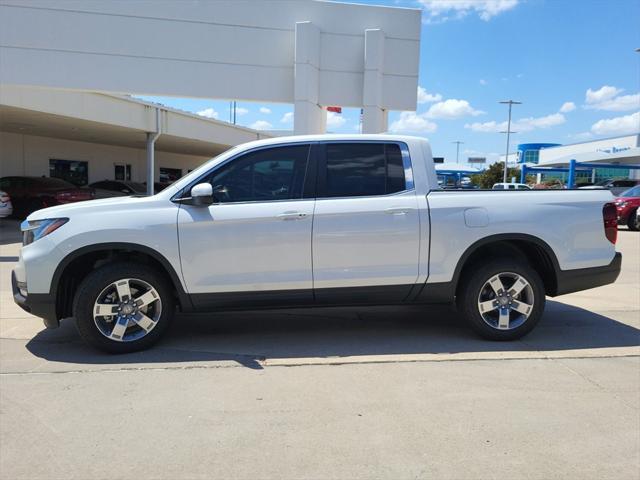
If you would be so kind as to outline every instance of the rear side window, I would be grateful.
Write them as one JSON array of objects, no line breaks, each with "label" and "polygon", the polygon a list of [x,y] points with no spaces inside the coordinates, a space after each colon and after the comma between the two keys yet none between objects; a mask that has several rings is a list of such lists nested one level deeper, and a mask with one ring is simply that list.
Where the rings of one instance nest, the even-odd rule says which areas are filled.
[{"label": "rear side window", "polygon": [[399,192],[406,189],[404,168],[401,150],[397,144],[374,143],[335,143],[326,145],[326,180],[325,197],[343,197],[383,195]]},{"label": "rear side window", "polygon": [[214,194],[218,201],[223,203],[232,202],[265,201],[296,199],[302,198],[303,188],[309,153],[309,145],[297,145],[264,149],[248,153],[236,159],[216,170],[210,175],[207,181],[212,185]]}]

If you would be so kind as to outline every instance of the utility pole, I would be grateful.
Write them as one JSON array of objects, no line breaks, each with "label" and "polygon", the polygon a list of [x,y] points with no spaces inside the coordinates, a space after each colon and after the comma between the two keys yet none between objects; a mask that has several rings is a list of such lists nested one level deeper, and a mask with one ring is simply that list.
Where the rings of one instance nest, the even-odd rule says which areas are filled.
[{"label": "utility pole", "polygon": [[511,125],[512,107],[514,105],[518,105],[522,104],[522,102],[510,100],[505,101],[499,101],[500,104],[509,104],[508,117],[508,123],[506,132],[500,132],[507,134],[506,148],[505,156],[504,169],[503,182],[507,184],[508,168],[508,161],[510,138],[510,134],[518,132],[512,132],[510,126]]},{"label": "utility pole", "polygon": [[454,141],[451,143],[456,144],[456,163],[460,162],[459,161],[459,148],[460,144],[464,144],[464,142],[460,141]]}]

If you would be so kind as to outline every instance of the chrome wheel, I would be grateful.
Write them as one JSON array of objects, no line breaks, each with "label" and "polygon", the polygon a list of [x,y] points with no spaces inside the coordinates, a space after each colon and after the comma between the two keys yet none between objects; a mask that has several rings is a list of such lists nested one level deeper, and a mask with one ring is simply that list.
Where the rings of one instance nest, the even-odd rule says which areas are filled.
[{"label": "chrome wheel", "polygon": [[519,327],[529,318],[534,306],[534,295],[532,287],[524,277],[518,274],[510,272],[504,272],[495,275],[485,282],[478,297],[478,308],[481,316],[485,323],[491,327],[500,330],[510,330]]},{"label": "chrome wheel", "polygon": [[111,340],[121,342],[128,342],[137,340],[145,336],[155,328],[162,312],[162,303],[159,295],[155,288],[143,280],[129,278],[116,281],[107,286],[97,297],[93,310],[93,317],[95,325],[103,335]]}]

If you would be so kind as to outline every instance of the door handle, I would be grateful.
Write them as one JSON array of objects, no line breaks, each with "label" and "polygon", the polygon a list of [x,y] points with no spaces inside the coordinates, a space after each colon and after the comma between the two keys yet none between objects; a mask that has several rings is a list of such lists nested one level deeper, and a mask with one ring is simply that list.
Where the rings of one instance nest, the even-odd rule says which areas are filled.
[{"label": "door handle", "polygon": [[278,215],[277,216],[278,218],[284,220],[296,220],[305,218],[308,214],[301,212],[285,212]]},{"label": "door handle", "polygon": [[404,215],[408,213],[409,211],[413,210],[412,208],[402,207],[393,207],[385,209],[385,213],[393,215]]}]

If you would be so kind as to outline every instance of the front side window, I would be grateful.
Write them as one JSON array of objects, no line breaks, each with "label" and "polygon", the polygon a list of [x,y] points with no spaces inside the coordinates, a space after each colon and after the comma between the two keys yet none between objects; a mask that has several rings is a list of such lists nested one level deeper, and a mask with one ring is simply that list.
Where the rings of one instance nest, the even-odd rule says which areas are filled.
[{"label": "front side window", "polygon": [[287,200],[302,198],[304,181],[306,173],[309,153],[309,145],[296,145],[264,149],[248,153],[236,159],[216,170],[209,176],[207,181],[212,185],[214,195],[221,203],[236,202]]},{"label": "front side window", "polygon": [[404,165],[400,148],[397,144],[373,143],[335,143],[326,145],[326,189],[325,196],[330,197],[372,196],[390,194],[406,190]]}]

